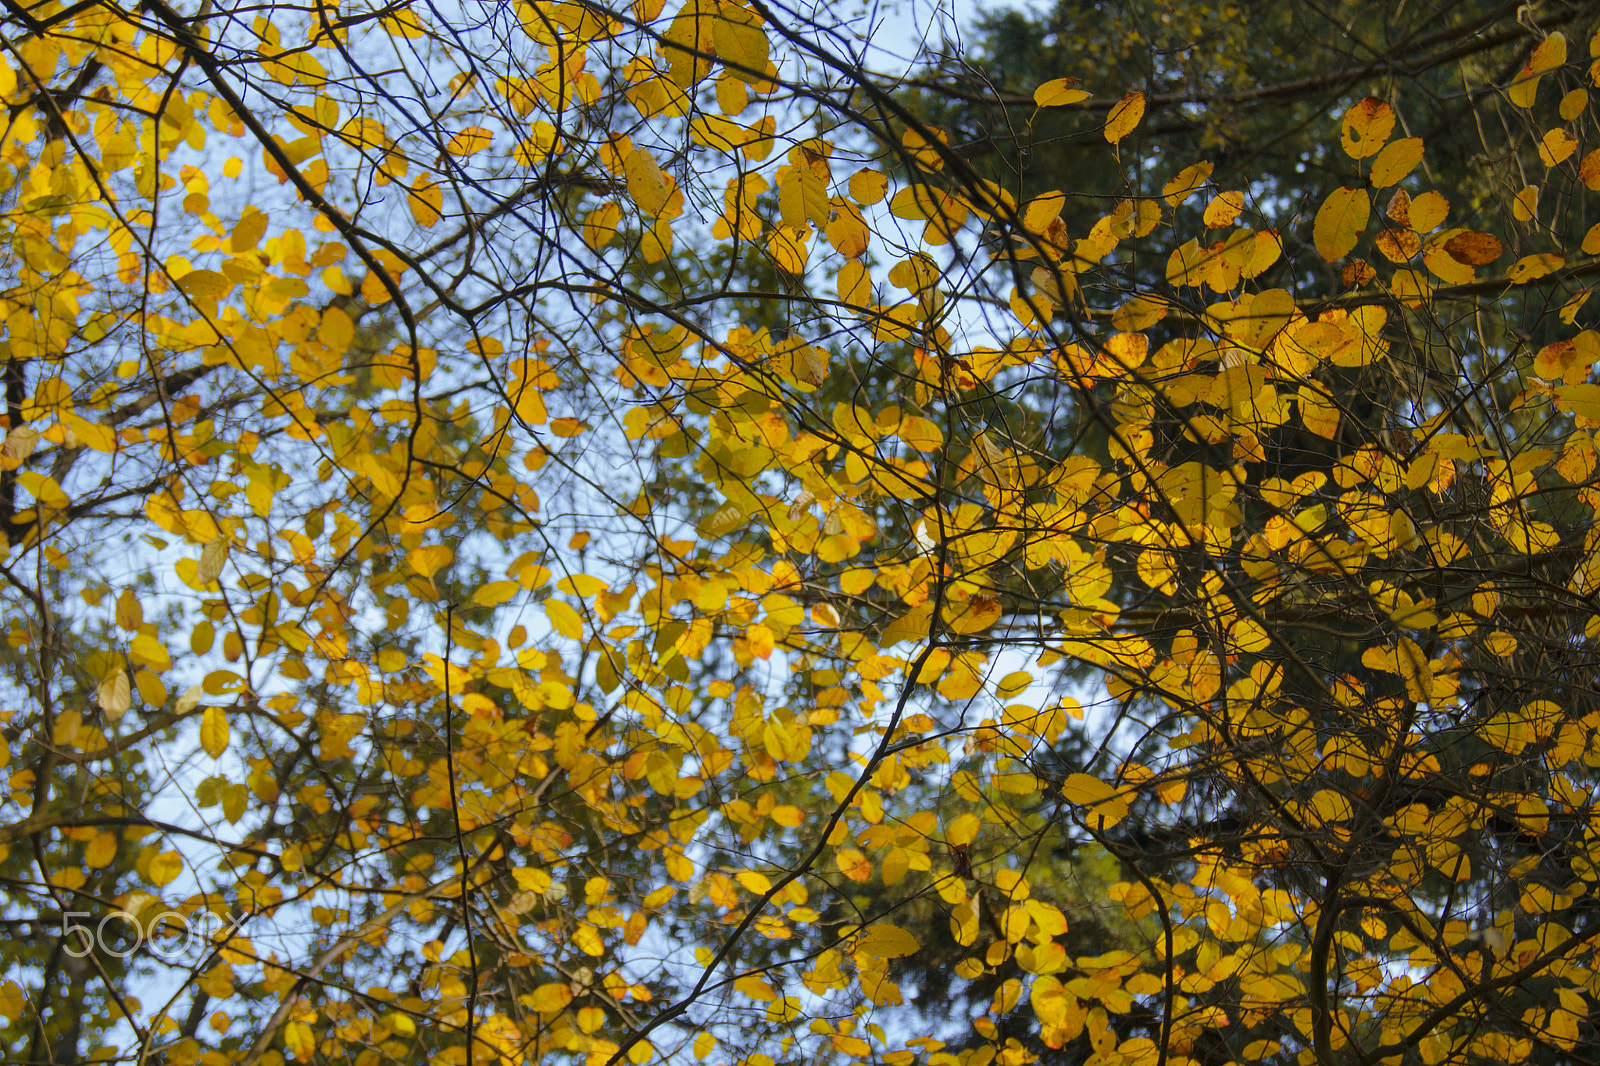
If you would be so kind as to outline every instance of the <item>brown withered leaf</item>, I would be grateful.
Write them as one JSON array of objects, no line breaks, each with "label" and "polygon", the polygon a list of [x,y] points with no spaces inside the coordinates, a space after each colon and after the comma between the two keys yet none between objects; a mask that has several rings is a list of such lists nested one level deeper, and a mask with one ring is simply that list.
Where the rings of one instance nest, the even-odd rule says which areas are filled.
[{"label": "brown withered leaf", "polygon": [[1409,230],[1397,229],[1384,229],[1378,235],[1375,242],[1379,251],[1392,262],[1400,263],[1408,261],[1417,254],[1421,247],[1421,239],[1419,235]]},{"label": "brown withered leaf", "polygon": [[1449,239],[1444,246],[1445,251],[1456,261],[1469,266],[1480,266],[1490,264],[1504,253],[1504,246],[1500,239],[1491,234],[1479,231],[1465,231]]},{"label": "brown withered leaf", "polygon": [[1389,218],[1403,227],[1410,227],[1409,213],[1411,199],[1408,193],[1403,189],[1398,189],[1392,196],[1386,208],[1386,213]]},{"label": "brown withered leaf", "polygon": [[1371,282],[1376,276],[1376,270],[1362,258],[1353,258],[1347,261],[1341,272],[1341,283],[1343,287],[1350,288],[1357,287]]}]

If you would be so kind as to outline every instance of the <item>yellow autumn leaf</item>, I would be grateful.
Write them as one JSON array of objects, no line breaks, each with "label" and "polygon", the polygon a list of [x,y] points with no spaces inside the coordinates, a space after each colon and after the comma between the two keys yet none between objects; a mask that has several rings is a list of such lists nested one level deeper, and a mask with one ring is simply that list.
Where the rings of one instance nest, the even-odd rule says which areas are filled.
[{"label": "yellow autumn leaf", "polygon": [[553,1014],[562,1010],[573,1001],[574,995],[570,985],[563,983],[546,983],[538,986],[531,992],[520,998],[531,1009],[540,1013]]},{"label": "yellow autumn leaf", "polygon": [[882,172],[872,169],[862,169],[854,173],[849,180],[849,189],[851,197],[862,206],[870,206],[879,202],[885,197],[887,189],[887,178]]},{"label": "yellow autumn leaf", "polygon": [[407,563],[413,571],[426,578],[430,578],[439,570],[454,559],[454,550],[447,546],[435,544],[422,546],[412,549],[407,555]]},{"label": "yellow autumn leaf", "polygon": [[1032,97],[1037,107],[1048,107],[1065,106],[1085,100],[1091,97],[1093,93],[1073,87],[1078,84],[1079,78],[1064,77],[1045,82],[1036,88]]},{"label": "yellow autumn leaf", "polygon": [[758,15],[748,8],[728,4],[722,7],[712,25],[712,36],[716,54],[733,77],[748,83],[764,82],[768,64],[769,44]]},{"label": "yellow autumn leaf", "polygon": [[199,734],[200,743],[203,750],[213,758],[220,758],[229,745],[229,726],[225,711],[219,706],[207,706],[203,711]]},{"label": "yellow autumn leaf", "polygon": [[959,816],[950,823],[946,830],[945,836],[948,843],[957,846],[970,844],[974,840],[981,825],[981,820],[970,812]]},{"label": "yellow autumn leaf", "polygon": [[441,216],[443,201],[443,188],[428,175],[419,175],[413,184],[407,201],[407,205],[416,223],[423,228],[431,227],[438,222]]},{"label": "yellow autumn leaf", "polygon": [[117,668],[101,682],[96,691],[96,699],[99,706],[111,721],[117,721],[131,706],[131,687],[128,675],[123,669]]},{"label": "yellow autumn leaf", "polygon": [[581,638],[583,629],[582,617],[572,606],[560,600],[548,599],[543,604],[544,610],[552,626],[558,634],[574,640]]},{"label": "yellow autumn leaf", "polygon": [[183,872],[184,866],[182,858],[175,850],[165,850],[151,857],[146,868],[147,875],[152,884],[164,886],[172,882]]},{"label": "yellow autumn leaf", "polygon": [[1162,194],[1170,206],[1177,207],[1202,187],[1213,172],[1214,164],[1208,160],[1185,167],[1164,185]]},{"label": "yellow autumn leaf", "polygon": [[1421,161],[1424,153],[1424,143],[1421,137],[1408,137],[1386,144],[1373,160],[1369,176],[1370,183],[1375,188],[1383,188],[1397,184],[1412,172]]},{"label": "yellow autumn leaf", "polygon": [[495,606],[507,602],[520,591],[521,587],[518,582],[507,580],[502,580],[485,584],[474,591],[472,599],[474,604],[481,606]]},{"label": "yellow autumn leaf", "polygon": [[1342,258],[1352,251],[1366,227],[1370,214],[1370,200],[1364,190],[1345,187],[1333,191],[1322,204],[1316,216],[1313,228],[1313,240],[1319,254],[1326,260],[1331,262]]},{"label": "yellow autumn leaf", "polygon": [[1396,119],[1393,109],[1386,103],[1371,96],[1359,101],[1346,111],[1341,123],[1341,145],[1346,154],[1358,160],[1378,154],[1392,133]]},{"label": "yellow autumn leaf", "polygon": [[1143,92],[1134,92],[1123,97],[1110,111],[1103,132],[1105,139],[1113,145],[1118,144],[1136,128],[1145,113],[1145,97]]},{"label": "yellow autumn leaf", "polygon": [[913,954],[921,947],[915,936],[906,930],[891,924],[879,923],[868,927],[855,938],[852,945],[854,952],[880,958],[898,958]]},{"label": "yellow autumn leaf", "polygon": [[862,852],[853,848],[847,848],[839,851],[836,857],[836,864],[839,870],[851,880],[860,882],[868,880],[872,873],[872,866]]},{"label": "yellow autumn leaf", "polygon": [[487,127],[473,126],[462,130],[453,135],[446,144],[446,151],[454,156],[463,157],[470,156],[487,148],[492,143],[493,133]]},{"label": "yellow autumn leaf", "polygon": [[667,178],[658,167],[651,152],[647,148],[640,147],[633,150],[626,159],[625,173],[629,195],[643,212],[649,215],[658,215],[666,205],[670,194]]},{"label": "yellow autumn leaf", "polygon": [[315,1038],[309,1024],[296,1020],[287,1023],[284,1027],[284,1047],[291,1057],[300,1062],[308,1062],[314,1055],[316,1048]]},{"label": "yellow autumn leaf", "polygon": [[1126,816],[1129,810],[1127,799],[1119,795],[1115,787],[1095,776],[1082,773],[1074,773],[1067,778],[1061,789],[1062,796],[1070,803],[1087,808],[1085,815],[1086,822],[1094,829],[1109,828]]},{"label": "yellow autumn leaf", "polygon": [[1550,34],[1536,47],[1507,90],[1507,97],[1514,106],[1525,109],[1531,108],[1536,98],[1537,89],[1543,75],[1565,64],[1567,55],[1566,39],[1563,33],[1558,31]]},{"label": "yellow autumn leaf", "polygon": [[102,869],[108,866],[114,861],[119,849],[119,838],[114,832],[98,832],[85,849],[85,864],[92,869]]}]

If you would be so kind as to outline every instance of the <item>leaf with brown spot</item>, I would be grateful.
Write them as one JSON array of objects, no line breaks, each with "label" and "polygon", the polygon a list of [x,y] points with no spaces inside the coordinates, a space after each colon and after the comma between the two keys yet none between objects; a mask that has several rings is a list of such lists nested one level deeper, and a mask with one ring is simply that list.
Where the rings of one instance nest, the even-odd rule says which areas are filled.
[{"label": "leaf with brown spot", "polygon": [[1504,245],[1498,238],[1488,233],[1470,230],[1461,233],[1447,241],[1444,246],[1446,252],[1458,262],[1470,266],[1482,266],[1493,262],[1504,253]]},{"label": "leaf with brown spot", "polygon": [[1376,276],[1376,270],[1362,258],[1355,258],[1348,261],[1341,271],[1341,285],[1345,288],[1359,287],[1372,281]]},{"label": "leaf with brown spot", "polygon": [[1409,212],[1411,200],[1409,195],[1403,188],[1393,194],[1386,208],[1385,213],[1389,218],[1400,225],[1410,228]]},{"label": "leaf with brown spot", "polygon": [[1409,230],[1395,229],[1383,229],[1377,236],[1375,242],[1379,251],[1392,262],[1400,263],[1408,261],[1417,254],[1421,247],[1421,239],[1417,234]]}]

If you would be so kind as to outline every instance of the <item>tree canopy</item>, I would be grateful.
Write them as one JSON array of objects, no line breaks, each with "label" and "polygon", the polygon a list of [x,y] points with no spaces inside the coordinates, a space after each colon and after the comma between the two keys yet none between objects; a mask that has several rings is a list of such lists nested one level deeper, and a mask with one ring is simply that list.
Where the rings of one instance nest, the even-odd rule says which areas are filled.
[{"label": "tree canopy", "polygon": [[1590,4],[1077,3],[983,15],[962,44],[887,12],[745,0],[538,0],[469,4],[6,0],[0,18],[0,366],[0,692],[0,1044],[5,1064],[619,1066],[623,1063],[1187,1066],[1587,1066],[1600,1057],[1600,841],[1599,355],[1589,288],[1600,271],[1600,16]]}]

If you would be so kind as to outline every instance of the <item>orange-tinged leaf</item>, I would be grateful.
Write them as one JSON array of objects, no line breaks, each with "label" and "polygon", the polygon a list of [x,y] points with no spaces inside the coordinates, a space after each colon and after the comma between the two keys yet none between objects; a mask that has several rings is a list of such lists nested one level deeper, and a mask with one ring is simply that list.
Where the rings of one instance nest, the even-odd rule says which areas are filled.
[{"label": "orange-tinged leaf", "polygon": [[1504,253],[1504,244],[1494,235],[1478,231],[1464,231],[1444,242],[1444,250],[1458,262],[1470,266],[1482,266],[1493,262]]},{"label": "orange-tinged leaf", "polygon": [[1105,139],[1113,145],[1118,144],[1136,128],[1145,113],[1145,97],[1143,92],[1135,92],[1126,95],[1110,110],[1103,132]]},{"label": "orange-tinged leaf", "polygon": [[861,882],[868,880],[872,874],[872,866],[862,852],[853,848],[847,848],[839,851],[836,857],[836,863],[840,871],[851,880]]},{"label": "orange-tinged leaf", "polygon": [[1587,153],[1580,163],[1578,173],[1579,177],[1589,189],[1600,191],[1600,148]]},{"label": "orange-tinged leaf", "polygon": [[767,249],[774,262],[779,268],[792,275],[798,275],[804,272],[809,253],[809,241],[810,233],[809,229],[797,229],[786,226],[779,226],[774,228],[768,236]]},{"label": "orange-tinged leaf", "polygon": [[1410,230],[1394,229],[1381,229],[1375,240],[1375,246],[1390,261],[1399,263],[1406,262],[1416,255],[1421,248],[1421,237]]},{"label": "orange-tinged leaf", "polygon": [[1370,201],[1366,192],[1360,189],[1340,188],[1331,193],[1319,209],[1313,227],[1313,239],[1320,256],[1331,262],[1342,258],[1353,250],[1368,222],[1370,214]]},{"label": "orange-tinged leaf", "polygon": [[1244,194],[1239,191],[1228,191],[1219,194],[1208,204],[1203,214],[1204,224],[1210,228],[1222,228],[1233,224],[1241,214],[1244,204]]},{"label": "orange-tinged leaf", "polygon": [[1375,98],[1368,97],[1359,101],[1346,112],[1341,123],[1341,144],[1346,154],[1356,159],[1363,159],[1377,154],[1391,135],[1395,124],[1395,114],[1388,104]]}]

